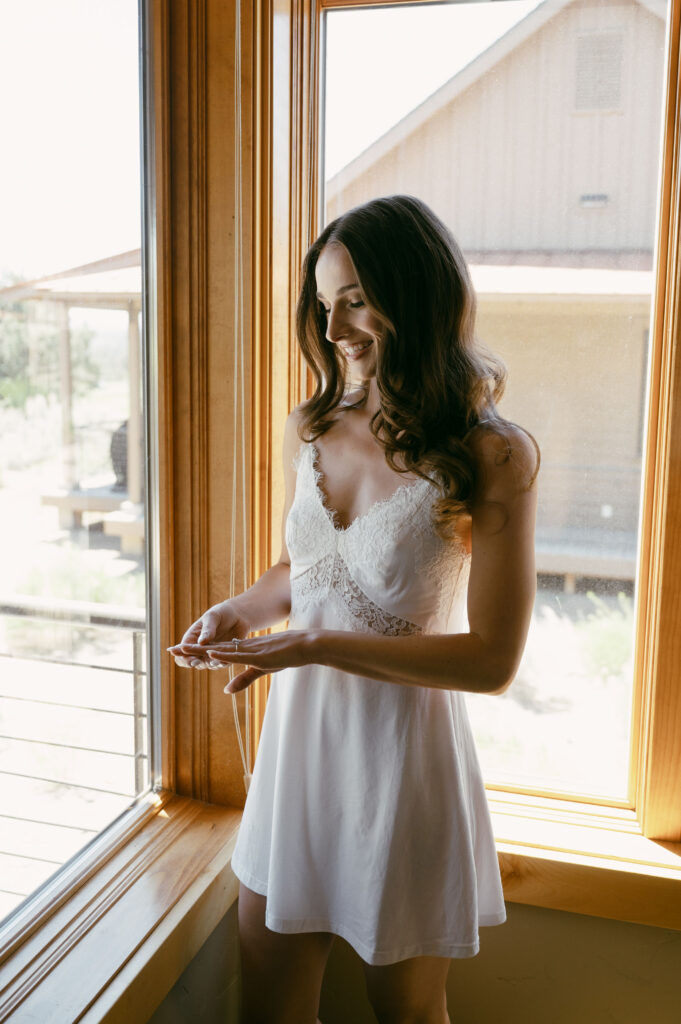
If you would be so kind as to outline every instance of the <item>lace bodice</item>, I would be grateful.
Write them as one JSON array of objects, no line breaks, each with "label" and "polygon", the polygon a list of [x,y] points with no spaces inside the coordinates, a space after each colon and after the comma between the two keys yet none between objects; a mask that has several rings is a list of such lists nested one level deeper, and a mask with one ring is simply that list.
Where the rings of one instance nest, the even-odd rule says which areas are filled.
[{"label": "lace bodice", "polygon": [[296,491],[286,524],[286,539],[291,562],[291,622],[314,621],[325,626],[394,636],[445,631],[454,614],[462,616],[469,563],[468,555],[458,542],[442,540],[432,524],[432,507],[438,493],[433,482],[423,479],[402,485],[388,498],[377,502],[345,528],[338,526],[331,511],[326,507],[316,445],[302,443],[294,462],[297,473]]}]

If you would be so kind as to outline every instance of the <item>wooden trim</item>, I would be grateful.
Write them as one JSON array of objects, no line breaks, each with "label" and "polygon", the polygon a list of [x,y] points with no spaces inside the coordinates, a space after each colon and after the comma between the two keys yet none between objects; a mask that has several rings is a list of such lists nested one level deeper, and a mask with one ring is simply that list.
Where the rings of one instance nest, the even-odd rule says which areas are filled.
[{"label": "wooden trim", "polygon": [[534,850],[531,854],[498,841],[499,860],[505,901],[669,929],[681,930],[681,877],[654,871],[649,867],[644,870],[606,862],[596,862],[587,856],[573,853],[562,855],[553,851]]},{"label": "wooden trim", "polygon": [[[144,1023],[236,897],[237,886],[229,864],[240,818],[239,811],[199,803],[175,796],[125,846],[114,854],[78,891],[66,905],[56,909],[46,924],[7,959],[0,970],[0,1019],[79,1021],[87,1013],[91,1020],[123,1020]],[[188,919],[190,923],[194,948],[187,948],[180,963],[172,970],[157,957],[168,937],[159,926],[173,914],[175,931]],[[145,972],[140,986],[140,960],[155,967]],[[114,1008],[124,999],[125,1014],[112,1015]],[[126,968],[136,956],[133,976]]]},{"label": "wooden trim", "polygon": [[[318,4],[319,10],[348,9],[366,7],[377,7],[414,6],[420,3],[431,3],[438,2],[438,0],[318,0]],[[454,0],[454,2],[470,2],[470,0]]]},{"label": "wooden trim", "polygon": [[[173,403],[171,366],[172,346],[172,322],[169,314],[172,289],[170,254],[172,250],[170,187],[170,34],[167,3],[152,2],[147,4],[149,37],[146,76],[152,87],[147,113],[153,164],[146,172],[153,175],[155,209],[150,212],[155,226],[154,251],[152,255],[156,270],[156,337],[147,337],[147,347],[154,346],[157,364],[157,379],[159,524],[158,592],[161,638],[175,638],[176,632],[171,588],[175,523],[173,500],[172,407]],[[174,719],[175,715],[174,690],[171,665],[163,658],[161,664],[161,777],[166,788],[172,791],[176,784],[175,766],[176,762]]]},{"label": "wooden trim", "polygon": [[[253,298],[251,355],[253,370],[253,384],[251,406],[251,427],[253,442],[251,472],[251,508],[255,510],[270,509],[272,504],[272,477],[271,468],[273,460],[271,411],[276,355],[274,351],[272,304],[272,281],[275,273],[271,241],[273,234],[273,210],[272,193],[273,157],[272,94],[274,73],[272,41],[273,21],[272,0],[256,0],[254,8],[254,62],[253,147],[254,170],[253,183],[254,237],[252,294]],[[250,580],[256,580],[271,566],[273,560],[269,516],[255,513],[251,525],[251,543],[249,567]],[[252,686],[251,748],[255,756],[267,698],[268,680],[264,676]]]},{"label": "wooden trim", "polygon": [[681,929],[681,844],[651,841],[643,835],[635,814],[631,809],[607,807],[595,808],[576,801],[569,802],[551,797],[542,798],[519,793],[490,792],[488,796],[506,900],[558,910],[574,912],[659,927]]},{"label": "wooden trim", "polygon": [[87,848],[70,861],[29,900],[24,908],[19,908],[0,931],[0,966],[4,964],[17,950],[41,929],[60,908],[76,898],[79,890],[102,870],[110,859],[120,853],[142,828],[157,815],[170,798],[171,794],[164,792],[146,796],[124,814]]},{"label": "wooden trim", "polygon": [[[254,296],[260,319],[254,330],[253,434],[254,438],[253,486],[253,508],[260,511],[251,528],[257,539],[254,549],[253,574],[258,577],[278,557],[281,540],[281,520],[284,498],[284,483],[281,459],[284,423],[289,412],[306,395],[307,371],[295,340],[295,308],[302,258],[316,227],[317,153],[315,128],[310,129],[316,115],[316,65],[318,21],[314,0],[264,0],[258,10],[261,44],[258,53],[260,80],[254,138],[259,162],[256,177],[258,240],[254,266]],[[268,679],[259,680],[254,695],[254,749],[257,744],[268,690]]]},{"label": "wooden trim", "polygon": [[679,48],[681,2],[672,0],[668,38],[668,69],[665,104],[660,222],[657,257],[657,277],[652,338],[649,426],[646,455],[647,472],[644,487],[638,637],[640,683],[634,710],[640,725],[634,736],[639,768],[635,796],[644,832],[650,838],[676,841],[681,839],[681,804],[678,781],[681,776],[681,697],[677,680],[681,656],[681,633],[678,629],[681,569],[681,478],[677,468],[681,459],[681,368],[677,355],[681,310],[678,287],[681,252],[679,242],[681,223],[681,106]]},{"label": "wooden trim", "polygon": [[[234,439],[235,318],[243,298],[244,336],[249,339],[267,301],[267,274],[253,281],[255,239],[263,253],[262,230],[267,231],[267,189],[255,181],[252,139],[262,140],[262,109],[257,106],[253,69],[262,65],[259,30],[267,9],[265,4],[226,5],[219,0],[152,0],[155,17],[155,78],[158,83],[156,130],[157,176],[167,189],[160,192],[158,217],[164,228],[157,236],[163,293],[159,295],[159,356],[165,393],[158,433],[165,443],[161,486],[168,494],[161,526],[163,585],[170,604],[162,622],[161,650],[178,638],[206,608],[227,596],[231,564],[238,582],[248,575],[253,525],[251,491],[232,510],[232,484],[236,473],[238,495],[242,493],[240,475],[231,457]],[[223,694],[224,674],[178,670],[170,658],[164,657],[162,674],[165,754],[163,784],[184,795],[240,807],[246,797],[230,697]],[[248,410],[252,392],[268,374],[247,354],[243,377]],[[254,448],[248,411],[245,443],[239,438],[239,456],[250,470]],[[268,350],[266,320],[258,340],[260,353]],[[236,51],[236,14],[241,13],[240,51]],[[239,109],[235,111],[235,76],[240,70]],[[236,549],[231,551],[232,520],[236,517]],[[235,243],[235,223],[241,224],[240,249]],[[242,543],[245,514],[247,539]]]}]

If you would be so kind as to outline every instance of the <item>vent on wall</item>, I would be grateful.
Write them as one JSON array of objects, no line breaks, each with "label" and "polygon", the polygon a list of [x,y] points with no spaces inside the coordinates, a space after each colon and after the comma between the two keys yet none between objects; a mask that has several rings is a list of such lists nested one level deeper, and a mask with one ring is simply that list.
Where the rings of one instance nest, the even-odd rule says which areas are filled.
[{"label": "vent on wall", "polygon": [[577,36],[576,57],[576,82],[575,107],[577,111],[606,110],[620,109],[621,105],[623,53],[623,33],[609,32]]},{"label": "vent on wall", "polygon": [[602,208],[608,205],[609,199],[608,194],[602,193],[587,193],[581,195],[579,201],[582,208]]}]

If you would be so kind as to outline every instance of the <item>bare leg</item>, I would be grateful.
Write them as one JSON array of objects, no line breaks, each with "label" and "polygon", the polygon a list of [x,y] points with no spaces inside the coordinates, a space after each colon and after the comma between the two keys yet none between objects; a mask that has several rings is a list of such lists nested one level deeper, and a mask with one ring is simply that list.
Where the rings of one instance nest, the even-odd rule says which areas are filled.
[{"label": "bare leg", "polygon": [[282,934],[273,932],[265,926],[265,912],[266,898],[253,892],[241,884],[239,899],[239,927],[242,973],[242,1024],[315,1024],[324,971],[334,938],[332,934],[324,933]]},{"label": "bare leg", "polygon": [[451,1024],[447,1011],[445,986],[450,963],[450,959],[435,957],[417,957],[386,966],[372,966],[364,963],[364,970],[370,1002],[380,1024]]}]

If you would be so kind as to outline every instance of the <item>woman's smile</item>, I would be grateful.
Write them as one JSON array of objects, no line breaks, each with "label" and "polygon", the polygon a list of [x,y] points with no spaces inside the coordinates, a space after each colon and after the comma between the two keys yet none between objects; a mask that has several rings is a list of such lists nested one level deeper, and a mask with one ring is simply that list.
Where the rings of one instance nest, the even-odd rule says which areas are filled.
[{"label": "woman's smile", "polygon": [[340,346],[346,358],[353,360],[358,359],[373,343],[373,339],[368,340],[363,342],[359,342],[349,345],[341,342]]}]

